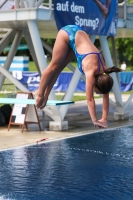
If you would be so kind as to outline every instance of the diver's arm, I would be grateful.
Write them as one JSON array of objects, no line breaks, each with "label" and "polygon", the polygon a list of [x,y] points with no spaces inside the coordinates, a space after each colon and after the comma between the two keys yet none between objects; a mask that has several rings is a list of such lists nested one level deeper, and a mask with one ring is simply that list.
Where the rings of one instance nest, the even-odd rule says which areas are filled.
[{"label": "diver's arm", "polygon": [[108,113],[109,104],[108,95],[104,95],[103,98],[103,111],[102,118],[101,120],[97,120],[96,113],[96,108],[95,104],[93,88],[94,88],[95,80],[95,74],[93,70],[91,72],[91,70],[86,73],[85,72],[86,80],[86,95],[88,108],[91,118],[92,121],[94,125],[99,127],[100,128],[106,128],[107,126],[106,122]]},{"label": "diver's arm", "polygon": [[88,108],[91,118],[92,122],[95,123],[97,121],[96,114],[95,104],[93,92],[93,89],[95,81],[94,72],[92,71],[90,71],[85,74],[86,76],[86,95]]},{"label": "diver's arm", "polygon": [[102,115],[102,119],[105,121],[107,121],[108,114],[109,106],[109,93],[107,94],[103,94],[103,103],[102,112],[103,110]]},{"label": "diver's arm", "polygon": [[102,122],[106,127],[107,125],[107,120],[109,108],[109,93],[107,94],[103,94],[103,100],[102,113],[102,118],[99,120],[98,121]]}]

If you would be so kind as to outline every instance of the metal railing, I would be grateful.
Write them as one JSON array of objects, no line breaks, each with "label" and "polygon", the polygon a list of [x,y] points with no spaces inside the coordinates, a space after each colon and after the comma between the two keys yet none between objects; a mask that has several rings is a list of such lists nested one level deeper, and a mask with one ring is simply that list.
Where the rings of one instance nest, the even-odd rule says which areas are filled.
[{"label": "metal railing", "polygon": [[129,17],[132,13],[133,15],[133,4],[127,4],[128,0],[124,0],[122,3],[118,4],[118,17],[121,18],[125,19],[126,21],[128,19],[128,15]]},{"label": "metal railing", "polygon": [[45,0],[3,0],[3,1],[0,5],[0,10],[4,10],[15,9],[19,9],[30,8],[28,9],[33,8],[39,8],[37,7],[52,9],[53,7],[53,0],[48,0],[48,3],[45,2]]}]

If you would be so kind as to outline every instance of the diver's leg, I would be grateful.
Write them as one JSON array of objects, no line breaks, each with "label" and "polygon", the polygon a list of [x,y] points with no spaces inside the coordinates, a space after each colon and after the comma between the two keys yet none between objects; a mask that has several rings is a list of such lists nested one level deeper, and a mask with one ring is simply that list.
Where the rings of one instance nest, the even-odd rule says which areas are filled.
[{"label": "diver's leg", "polygon": [[46,88],[47,86],[50,82],[53,76],[56,72],[62,68],[63,63],[65,60],[69,50],[68,39],[68,37],[67,33],[62,30],[58,33],[55,43],[54,48],[53,47],[52,59],[50,63],[47,68],[46,68],[42,74],[41,80],[39,85],[38,94],[39,96],[43,96]]},{"label": "diver's leg", "polygon": [[[72,49],[69,48],[68,41],[69,39],[67,34],[65,31],[61,30],[58,34],[56,40],[53,50],[52,59],[50,63],[46,69],[44,71],[42,75],[41,80],[39,85],[39,89],[35,92],[36,100],[36,104],[37,108],[42,108],[42,104],[45,105],[44,101],[46,102],[46,101],[53,85],[55,82],[59,74],[62,70],[73,57],[74,55]],[[46,100],[44,100],[44,99],[44,93],[46,97],[45,98]],[[46,89],[47,87],[47,91]]]},{"label": "diver's leg", "polygon": [[65,60],[64,61],[62,65],[63,66],[59,66],[61,67],[57,69],[56,74],[55,72],[51,80],[47,86],[45,92],[42,102],[42,103],[39,108],[42,109],[44,107],[45,107],[49,94],[52,88],[58,77],[61,72],[66,66],[74,57],[74,53],[72,49],[70,48]]}]

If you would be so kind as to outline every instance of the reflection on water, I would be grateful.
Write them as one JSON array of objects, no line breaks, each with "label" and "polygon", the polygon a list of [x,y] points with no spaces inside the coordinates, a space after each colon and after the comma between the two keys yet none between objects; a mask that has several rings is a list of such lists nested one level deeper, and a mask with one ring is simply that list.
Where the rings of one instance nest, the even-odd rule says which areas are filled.
[{"label": "reflection on water", "polygon": [[104,200],[133,200],[133,127],[127,127],[110,131],[105,131],[94,134],[48,143],[42,144],[1,152],[0,153],[0,200],[55,200]]}]

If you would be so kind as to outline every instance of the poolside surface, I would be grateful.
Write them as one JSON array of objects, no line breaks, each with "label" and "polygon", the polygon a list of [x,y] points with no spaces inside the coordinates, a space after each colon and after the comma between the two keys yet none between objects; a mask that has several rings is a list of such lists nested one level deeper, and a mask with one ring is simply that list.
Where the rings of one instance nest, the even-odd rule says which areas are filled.
[{"label": "poolside surface", "polygon": [[[8,132],[7,127],[0,127],[0,150],[8,149],[19,146],[36,144],[36,141],[46,138],[48,139],[45,141],[51,141],[63,138],[72,137],[79,136],[77,135],[82,135],[94,132],[98,132],[99,130],[98,128],[94,128],[89,115],[86,101],[82,101],[74,104],[75,105],[70,105],[70,106],[65,119],[66,120],[68,121],[69,127],[67,131],[54,132],[46,130],[40,132],[38,126],[39,125],[33,125],[33,124],[28,126],[29,130],[24,130],[23,134],[22,132],[21,134],[21,127],[11,125],[11,127],[9,131]],[[124,126],[133,125],[133,117],[131,117],[127,120],[119,121],[115,121],[113,117],[114,109],[110,106],[108,122],[108,129],[112,129],[112,128]],[[95,100],[96,101],[96,105],[97,115],[99,119],[101,117],[102,103],[102,98],[100,98]],[[133,101],[128,108],[131,115],[132,112],[133,113]],[[46,129],[48,124],[50,120],[47,116],[46,118]],[[128,95],[124,95],[124,100],[125,102],[128,97]],[[41,116],[42,114],[40,111],[39,113],[39,117],[41,120]]]}]

